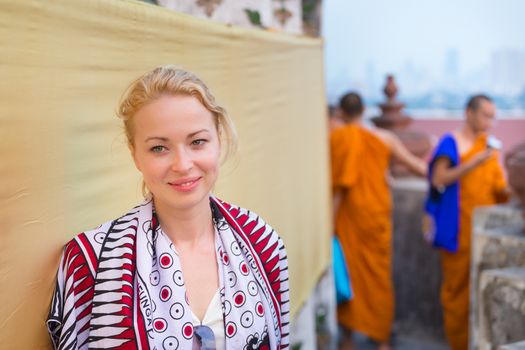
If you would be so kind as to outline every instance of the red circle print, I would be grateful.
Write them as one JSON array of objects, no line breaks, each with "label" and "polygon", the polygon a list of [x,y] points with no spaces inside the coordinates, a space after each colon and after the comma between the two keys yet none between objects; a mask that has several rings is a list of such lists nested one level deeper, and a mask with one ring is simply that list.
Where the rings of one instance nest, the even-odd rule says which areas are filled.
[{"label": "red circle print", "polygon": [[168,268],[172,265],[173,261],[170,255],[166,253],[165,253],[160,256],[160,264],[162,268]]},{"label": "red circle print", "polygon": [[171,296],[171,289],[167,286],[165,286],[161,288],[160,295],[160,299],[163,301],[167,301]]},{"label": "red circle print", "polygon": [[192,324],[188,322],[183,327],[183,336],[188,339],[192,338],[193,336],[193,326]]},{"label": "red circle print", "polygon": [[245,302],[245,296],[243,292],[241,291],[240,291],[235,294],[234,295],[234,303],[236,307],[242,306]]},{"label": "red circle print", "polygon": [[153,326],[155,330],[156,331],[160,333],[164,332],[166,330],[167,326],[167,324],[165,320],[161,318],[158,318],[153,320]]},{"label": "red circle print", "polygon": [[235,324],[236,323],[230,322],[226,325],[226,335],[229,337],[231,337],[235,335],[237,328]]},{"label": "red circle print", "polygon": [[264,314],[264,310],[263,306],[261,302],[258,302],[256,306],[256,311],[257,315],[262,316]]},{"label": "red circle print", "polygon": [[241,273],[244,275],[247,275],[248,273],[248,268],[245,262],[242,262],[240,266]]}]

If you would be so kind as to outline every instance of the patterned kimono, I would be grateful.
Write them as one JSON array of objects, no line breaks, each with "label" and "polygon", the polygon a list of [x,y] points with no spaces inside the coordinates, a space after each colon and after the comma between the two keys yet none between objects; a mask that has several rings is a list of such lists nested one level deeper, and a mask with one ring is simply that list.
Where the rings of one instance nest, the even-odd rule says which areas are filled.
[{"label": "patterned kimono", "polygon": [[[161,230],[151,200],[147,200],[123,216],[77,236],[65,246],[58,272],[56,285],[47,322],[49,332],[55,349],[192,349],[194,326],[188,300],[185,292],[183,276],[176,248]],[[215,240],[219,277],[219,292],[221,300],[227,349],[287,349],[289,345],[289,293],[287,257],[283,243],[275,231],[258,216],[250,211],[229,204],[214,197],[209,197],[215,228]]]}]

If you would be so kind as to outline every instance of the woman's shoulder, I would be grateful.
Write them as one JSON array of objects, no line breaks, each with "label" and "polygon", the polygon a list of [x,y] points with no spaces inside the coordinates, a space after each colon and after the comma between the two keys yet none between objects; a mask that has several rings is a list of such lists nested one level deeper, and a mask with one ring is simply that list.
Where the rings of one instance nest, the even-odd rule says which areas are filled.
[{"label": "woman's shoulder", "polygon": [[[256,213],[248,209],[228,203],[219,199],[212,197],[212,199],[219,207],[224,217],[231,227],[243,237],[243,241],[253,248],[253,252],[258,256],[266,273],[274,277],[269,281],[278,285],[281,277],[287,278],[288,263],[286,249],[283,241],[277,232]],[[275,274],[278,269],[283,275]]]},{"label": "woman's shoulder", "polygon": [[109,231],[112,225],[117,219],[113,219],[97,226],[93,228],[92,228],[82,231],[73,237],[73,238],[70,242],[78,240],[84,238],[82,237],[86,237],[90,239],[95,239],[96,236],[99,241],[101,237]]},{"label": "woman's shoulder", "polygon": [[242,222],[243,226],[251,222],[258,221],[267,225],[263,218],[255,212],[251,210],[215,197],[211,197],[214,202],[218,205],[220,209],[222,214],[228,214],[234,220]]},{"label": "woman's shoulder", "polygon": [[74,236],[71,240],[66,243],[63,250],[68,253],[68,250],[80,248],[84,253],[93,253],[96,257],[100,251],[108,233],[118,221],[128,221],[137,215],[141,207],[148,204],[147,201],[134,207],[124,214],[118,217],[103,223],[93,228],[82,231]]},{"label": "woman's shoulder", "polygon": [[278,241],[282,242],[282,240],[274,228],[269,224],[257,213],[251,210],[225,201],[216,197],[212,197],[212,199],[217,205],[222,215],[225,217],[226,221],[236,229],[249,237],[252,242],[255,238],[258,242],[261,238],[266,238],[272,242]]},{"label": "woman's shoulder", "polygon": [[107,234],[114,221],[112,220],[98,226],[94,228],[83,231],[77,234],[63,246],[63,256],[64,260],[68,261],[74,258],[78,260],[77,257],[79,255],[84,256],[85,259],[95,259],[99,254]]}]

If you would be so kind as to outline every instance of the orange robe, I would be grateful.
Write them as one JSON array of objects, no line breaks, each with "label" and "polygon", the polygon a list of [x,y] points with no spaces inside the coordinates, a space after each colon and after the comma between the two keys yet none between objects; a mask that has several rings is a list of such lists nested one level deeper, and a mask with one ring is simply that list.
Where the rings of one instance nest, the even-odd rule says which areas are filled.
[{"label": "orange robe", "polygon": [[347,328],[361,332],[378,341],[384,342],[389,340],[394,313],[394,298],[391,272],[392,250],[392,228],[391,217],[392,211],[391,194],[387,179],[387,171],[391,155],[390,149],[376,136],[369,131],[359,126],[350,124],[334,131],[331,136],[331,158],[332,180],[334,190],[343,189],[344,193],[336,218],[336,233],[340,240],[347,262],[354,294],[354,299],[338,307],[338,318],[340,323]]},{"label": "orange robe", "polygon": [[[497,154],[462,177],[459,182],[460,190],[459,198],[460,204],[460,223],[458,251],[453,253],[440,249],[442,270],[441,301],[443,309],[444,323],[446,336],[452,350],[468,350],[470,283],[471,235],[471,225],[473,209],[478,206],[495,204],[506,200],[506,196],[503,194],[506,184]],[[476,154],[486,149],[486,136],[480,136],[470,150],[461,156],[462,163],[467,161]]]}]

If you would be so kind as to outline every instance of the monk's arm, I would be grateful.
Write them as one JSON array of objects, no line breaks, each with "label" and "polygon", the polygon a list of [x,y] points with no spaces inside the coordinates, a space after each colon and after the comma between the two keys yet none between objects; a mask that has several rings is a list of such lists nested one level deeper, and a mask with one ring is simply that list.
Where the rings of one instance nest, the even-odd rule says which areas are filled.
[{"label": "monk's arm", "polygon": [[433,167],[433,171],[431,175],[431,182],[433,186],[437,188],[447,186],[456,182],[463,176],[472,170],[491,157],[493,151],[489,149],[478,153],[469,160],[454,167],[450,167],[450,159],[443,157],[438,158],[435,162]]},{"label": "monk's arm", "polygon": [[427,166],[425,162],[421,159],[413,155],[403,144],[397,136],[391,134],[391,138],[390,142],[391,146],[392,154],[395,158],[410,169],[413,173],[423,176],[427,176]]},{"label": "monk's arm", "polygon": [[504,172],[500,164],[499,159],[499,153],[498,151],[492,161],[493,177],[493,190],[496,202],[501,203],[507,202],[512,195],[512,192],[505,178]]},{"label": "monk's arm", "polygon": [[503,203],[508,202],[511,197],[512,197],[513,193],[510,187],[507,186],[498,190],[495,194],[497,204],[498,203]]},{"label": "monk's arm", "polygon": [[344,189],[340,188],[339,188],[335,190],[333,197],[333,221],[334,227],[336,221],[337,213],[341,204],[342,199],[344,194]]}]

